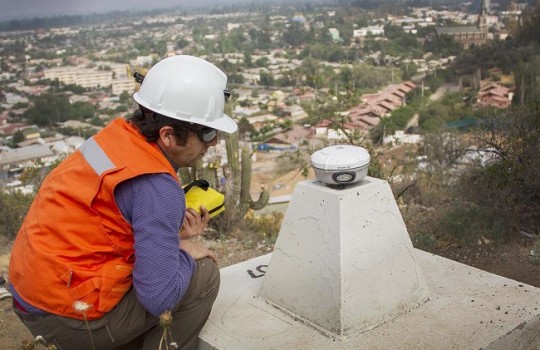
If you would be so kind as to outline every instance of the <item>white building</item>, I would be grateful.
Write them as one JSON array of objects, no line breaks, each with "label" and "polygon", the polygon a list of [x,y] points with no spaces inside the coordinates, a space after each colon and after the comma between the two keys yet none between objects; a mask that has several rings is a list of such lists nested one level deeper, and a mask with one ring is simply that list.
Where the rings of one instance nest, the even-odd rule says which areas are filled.
[{"label": "white building", "polygon": [[126,78],[122,79],[116,79],[112,80],[112,94],[115,95],[119,95],[123,92],[125,91],[130,92],[134,92],[135,91],[136,83],[134,79],[132,78]]},{"label": "white building", "polygon": [[108,62],[100,61],[101,62],[96,62],[96,66],[99,67],[103,67],[103,68],[112,70],[113,73],[116,78],[123,78],[127,76],[128,70],[128,66],[125,64],[112,62]]},{"label": "white building", "polygon": [[340,34],[338,29],[336,28],[329,28],[330,37],[331,36],[333,41],[335,41],[335,42],[340,40]]},{"label": "white building", "polygon": [[227,26],[227,31],[233,31],[231,30],[236,29],[240,28],[240,23],[228,23]]},{"label": "white building", "polygon": [[384,36],[384,27],[382,26],[367,26],[369,27],[365,27],[358,29],[353,30],[353,37],[364,37],[370,34],[374,36]]},{"label": "white building", "polygon": [[54,80],[58,79],[61,82],[65,84],[75,84],[85,88],[91,88],[106,87],[111,85],[113,73],[112,71],[102,71],[94,69],[89,69],[78,67],[54,67],[44,71],[44,75],[45,79]]}]

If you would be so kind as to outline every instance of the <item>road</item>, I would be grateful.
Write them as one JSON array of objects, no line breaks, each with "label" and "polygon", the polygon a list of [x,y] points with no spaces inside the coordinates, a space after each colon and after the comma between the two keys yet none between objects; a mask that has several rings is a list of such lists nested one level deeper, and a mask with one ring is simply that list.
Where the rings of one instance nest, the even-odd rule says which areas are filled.
[{"label": "road", "polygon": [[442,97],[445,94],[451,92],[459,92],[459,86],[455,84],[451,83],[446,83],[441,86],[431,95],[430,94],[430,99],[431,101],[435,101]]}]

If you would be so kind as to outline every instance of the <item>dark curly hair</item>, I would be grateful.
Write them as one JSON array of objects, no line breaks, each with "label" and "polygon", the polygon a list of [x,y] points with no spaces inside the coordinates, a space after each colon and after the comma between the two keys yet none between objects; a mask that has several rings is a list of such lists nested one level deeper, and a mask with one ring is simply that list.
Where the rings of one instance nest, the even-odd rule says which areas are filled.
[{"label": "dark curly hair", "polygon": [[173,128],[173,132],[177,140],[180,145],[185,145],[187,141],[188,132],[195,132],[204,127],[194,124],[174,119],[154,112],[144,107],[139,105],[139,109],[135,110],[132,115],[128,120],[139,129],[140,133],[150,142],[156,142],[159,137],[159,130],[165,126],[170,126]]}]

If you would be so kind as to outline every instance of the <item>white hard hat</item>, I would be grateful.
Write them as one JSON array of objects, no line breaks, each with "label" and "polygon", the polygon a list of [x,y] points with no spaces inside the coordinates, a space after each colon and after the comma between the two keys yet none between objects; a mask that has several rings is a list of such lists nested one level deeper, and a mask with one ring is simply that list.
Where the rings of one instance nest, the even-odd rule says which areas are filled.
[{"label": "white hard hat", "polygon": [[206,126],[229,133],[237,131],[237,124],[233,119],[224,113],[225,94],[227,81],[227,76],[216,66],[203,59],[186,55],[178,55],[163,59],[154,65],[145,76],[139,91],[133,95],[134,100],[140,105],[156,113],[175,119]]}]

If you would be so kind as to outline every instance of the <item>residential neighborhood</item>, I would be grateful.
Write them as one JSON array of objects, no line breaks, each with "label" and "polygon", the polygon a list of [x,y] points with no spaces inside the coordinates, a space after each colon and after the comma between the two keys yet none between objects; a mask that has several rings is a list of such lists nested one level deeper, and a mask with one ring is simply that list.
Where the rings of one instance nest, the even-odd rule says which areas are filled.
[{"label": "residential neighborhood", "polygon": [[[369,133],[395,110],[407,105],[408,95],[427,93],[429,88],[423,78],[443,69],[456,58],[430,52],[393,56],[378,49],[381,43],[389,40],[385,29],[399,30],[419,42],[433,40],[433,36],[451,36],[466,46],[499,39],[509,30],[505,26],[508,18],[517,18],[525,6],[515,4],[512,11],[494,7],[488,9],[483,1],[482,6],[476,13],[470,4],[464,3],[461,9],[410,8],[407,15],[388,14],[380,16],[365,12],[362,19],[347,23],[347,32],[336,27],[342,9],[325,6],[303,13],[298,10],[287,16],[280,7],[267,9],[268,14],[242,10],[211,14],[203,12],[144,15],[131,19],[93,23],[82,26],[54,27],[0,32],[2,47],[0,51],[0,139],[3,145],[0,154],[0,179],[4,185],[16,181],[21,169],[34,166],[46,166],[72,152],[89,136],[115,117],[128,115],[135,107],[130,97],[138,87],[132,73],[144,74],[153,63],[166,56],[182,54],[196,54],[230,70],[229,83],[233,87],[234,101],[231,114],[239,121],[245,118],[251,131],[246,140],[259,150],[295,150],[303,141],[316,139],[337,142],[346,138],[348,132]],[[40,125],[34,124],[26,117],[35,97],[60,92],[66,97],[72,106],[94,106],[94,111],[81,117],[66,115],[40,115],[47,120]],[[309,67],[310,57],[302,58],[305,45],[294,43],[295,35],[305,35],[309,32],[318,35],[342,53],[354,54],[353,59],[319,58],[316,67]],[[512,99],[512,87],[492,83],[480,90],[476,99],[477,105],[507,107]],[[335,104],[349,96],[356,96],[356,102],[341,103],[341,109],[316,117],[306,107],[331,101]],[[232,40],[266,40],[266,49],[227,52],[234,48]],[[375,76],[370,83],[354,79],[359,64]],[[473,38],[464,33],[474,27],[482,35]],[[288,43],[288,47],[272,47],[271,42],[280,40]],[[336,124],[336,116],[345,117],[346,121]],[[220,47],[227,44],[232,46],[225,51]],[[425,28],[437,28],[428,33]]]}]

